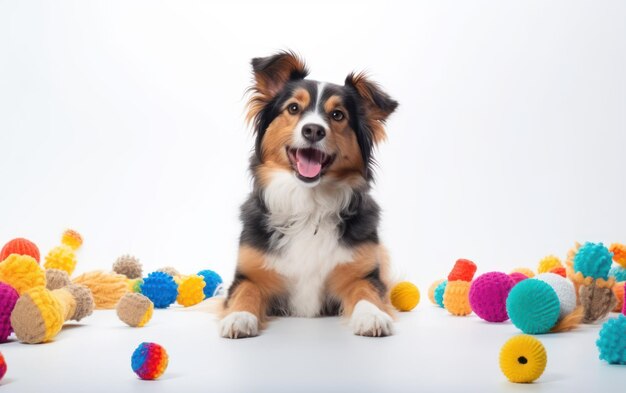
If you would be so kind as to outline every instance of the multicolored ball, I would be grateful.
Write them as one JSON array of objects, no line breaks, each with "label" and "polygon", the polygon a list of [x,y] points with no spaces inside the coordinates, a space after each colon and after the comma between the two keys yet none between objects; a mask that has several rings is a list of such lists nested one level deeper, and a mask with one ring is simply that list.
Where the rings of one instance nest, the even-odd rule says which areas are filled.
[{"label": "multicolored ball", "polygon": [[512,278],[505,273],[499,272],[490,272],[481,275],[471,284],[469,295],[469,300],[472,310],[482,319],[489,322],[501,322],[505,321],[509,318],[506,309],[506,301],[509,293],[515,284]]},{"label": "multicolored ball", "polygon": [[418,305],[420,297],[419,289],[412,283],[407,281],[403,281],[396,284],[392,289],[390,293],[390,299],[393,306],[400,311],[410,311]]},{"label": "multicolored ball", "polygon": [[0,342],[6,342],[13,330],[12,329],[10,318],[12,312],[19,297],[17,291],[9,285],[4,283],[0,283]]},{"label": "multicolored ball", "polygon": [[142,294],[148,297],[153,303],[155,308],[166,308],[176,301],[178,294],[177,285],[172,276],[162,272],[151,272],[144,280],[140,286]]},{"label": "multicolored ball", "polygon": [[143,380],[153,380],[159,378],[165,371],[168,365],[169,359],[167,352],[161,345],[155,343],[143,342],[134,351],[131,358],[131,366],[133,371]]},{"label": "multicolored ball", "polygon": [[549,332],[557,323],[560,313],[560,305],[558,296],[552,287],[544,281],[533,279],[527,279],[515,285],[511,290],[507,299],[506,306],[507,312],[513,324],[524,333],[531,334],[540,334]]},{"label": "multicolored ball", "polygon": [[610,364],[615,364],[626,365],[626,316],[620,314],[617,318],[611,319],[604,323],[600,331],[598,340],[596,342],[600,354],[599,355],[600,359],[606,361]]},{"label": "multicolored ball", "polygon": [[546,351],[542,343],[537,339],[528,335],[518,335],[508,340],[503,346],[500,352],[499,362],[501,370],[510,382],[519,383],[531,383],[540,377],[543,373],[547,364],[547,356]]},{"label": "multicolored ball", "polygon": [[204,293],[206,298],[208,298],[219,295],[221,291],[223,281],[220,275],[215,272],[211,270],[206,269],[199,272],[198,273],[199,276],[203,277],[206,285],[204,288]]},{"label": "multicolored ball", "polygon": [[39,264],[40,260],[40,252],[36,244],[29,240],[24,238],[16,238],[6,243],[0,251],[0,262],[5,260],[10,254],[26,255],[30,256],[35,259]]}]

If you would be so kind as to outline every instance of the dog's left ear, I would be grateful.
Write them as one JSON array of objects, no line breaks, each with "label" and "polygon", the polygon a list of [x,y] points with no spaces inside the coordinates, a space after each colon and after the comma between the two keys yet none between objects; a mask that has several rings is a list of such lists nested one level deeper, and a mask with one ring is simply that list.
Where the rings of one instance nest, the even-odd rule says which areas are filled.
[{"label": "dog's left ear", "polygon": [[394,112],[398,105],[398,102],[391,98],[388,94],[383,91],[377,83],[370,81],[364,73],[350,73],[345,80],[345,85],[353,88],[357,93],[361,99],[364,105],[375,142],[379,142],[385,139],[386,135],[384,127],[384,123],[390,114]]}]

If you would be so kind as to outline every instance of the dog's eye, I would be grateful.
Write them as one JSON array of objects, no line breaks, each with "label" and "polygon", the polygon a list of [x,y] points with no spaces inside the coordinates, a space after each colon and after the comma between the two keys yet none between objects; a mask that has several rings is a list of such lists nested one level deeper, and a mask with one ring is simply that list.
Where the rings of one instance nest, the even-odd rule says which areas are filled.
[{"label": "dog's eye", "polygon": [[340,121],[344,119],[344,114],[343,112],[339,110],[336,110],[331,113],[332,118],[336,121]]},{"label": "dog's eye", "polygon": [[293,103],[289,105],[288,108],[287,107],[289,113],[293,115],[293,114],[297,114],[299,111],[299,106],[297,103]]}]

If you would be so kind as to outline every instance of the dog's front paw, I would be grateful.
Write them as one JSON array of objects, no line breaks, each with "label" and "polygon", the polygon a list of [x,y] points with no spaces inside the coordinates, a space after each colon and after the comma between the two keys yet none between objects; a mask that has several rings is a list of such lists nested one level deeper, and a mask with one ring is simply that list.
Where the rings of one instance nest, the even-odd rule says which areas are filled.
[{"label": "dog's front paw", "polygon": [[239,312],[233,312],[224,317],[220,322],[220,333],[222,337],[234,339],[240,338],[257,336],[259,323],[257,317],[252,313],[245,311],[241,311]]},{"label": "dog's front paw", "polygon": [[369,301],[364,300],[360,300],[356,305],[353,311],[350,321],[350,325],[356,335],[376,337],[387,336],[393,334],[393,329],[392,318]]}]

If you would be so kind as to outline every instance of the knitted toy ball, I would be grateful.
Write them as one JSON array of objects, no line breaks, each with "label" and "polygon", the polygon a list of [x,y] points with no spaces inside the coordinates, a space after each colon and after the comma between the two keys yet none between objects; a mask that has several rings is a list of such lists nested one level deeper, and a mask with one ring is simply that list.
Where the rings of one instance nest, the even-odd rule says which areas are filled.
[{"label": "knitted toy ball", "polygon": [[515,285],[511,290],[507,299],[506,306],[507,312],[513,324],[524,333],[531,334],[540,334],[549,332],[552,327],[557,323],[560,313],[560,307],[558,295],[550,285],[543,281],[534,279],[527,279]]},{"label": "knitted toy ball", "polygon": [[20,295],[25,291],[31,288],[45,286],[45,274],[34,258],[26,255],[12,254],[0,263],[0,281],[11,285]]},{"label": "knitted toy ball", "polygon": [[76,250],[82,245],[83,241],[82,236],[78,232],[71,229],[67,229],[62,236],[61,242],[62,244],[70,247],[71,249]]},{"label": "knitted toy ball", "polygon": [[135,349],[132,355],[131,362],[131,366],[134,372],[143,380],[153,380],[159,378],[165,371],[168,365],[168,355],[165,349],[160,345],[155,343],[143,342]]},{"label": "knitted toy ball", "polygon": [[206,298],[208,298],[219,295],[221,291],[223,281],[219,274],[211,270],[203,270],[197,273],[200,276],[202,276],[206,284],[204,291]]},{"label": "knitted toy ball", "polygon": [[131,255],[122,255],[115,261],[112,267],[115,273],[124,275],[130,279],[136,279],[142,277],[142,266],[138,258]]},{"label": "knitted toy ball", "polygon": [[438,286],[444,281],[446,280],[442,279],[439,279],[431,284],[428,291],[428,295],[429,299],[433,304],[437,305],[437,302],[435,298],[435,291]]},{"label": "knitted toy ball", "polygon": [[509,277],[513,280],[514,284],[520,283],[519,282],[529,278],[529,277],[519,272],[514,272],[509,274]]},{"label": "knitted toy ball", "polygon": [[559,320],[573,312],[576,307],[577,299],[574,286],[572,282],[561,276],[553,273],[541,273],[534,278],[540,280],[550,285],[557,295],[559,300],[560,306]]},{"label": "knitted toy ball", "polygon": [[30,256],[35,259],[39,264],[40,260],[40,253],[38,247],[32,242],[24,238],[16,238],[6,243],[0,251],[0,262],[5,260],[10,254],[26,255]]},{"label": "knitted toy ball", "polygon": [[12,331],[10,320],[10,316],[19,297],[18,292],[9,285],[4,283],[0,283],[0,342],[6,342]]},{"label": "knitted toy ball", "polygon": [[508,340],[501,349],[499,359],[500,369],[510,382],[519,383],[530,383],[538,379],[543,373],[547,364],[547,355],[543,344],[537,339],[528,335],[518,335]]},{"label": "knitted toy ball", "polygon": [[618,243],[614,243],[609,247],[609,251],[613,253],[613,260],[621,266],[625,268],[626,268],[626,245]]},{"label": "knitted toy ball", "polygon": [[0,380],[2,380],[5,375],[7,370],[7,366],[4,358],[1,352],[0,355]]},{"label": "knitted toy ball", "polygon": [[612,266],[608,273],[609,277],[614,277],[616,282],[621,282],[626,281],[626,268],[623,267],[619,265],[615,265],[613,266]]},{"label": "knitted toy ball", "polygon": [[444,308],[443,298],[447,284],[448,280],[444,280],[437,286],[434,292],[434,296],[436,304],[440,307]]},{"label": "knitted toy ball", "polygon": [[502,322],[508,320],[508,315],[506,309],[506,303],[507,297],[511,289],[514,285],[514,281],[509,275],[499,272],[491,272],[480,275],[471,285],[469,295],[469,300],[472,311],[482,319],[489,322]]},{"label": "knitted toy ball", "polygon": [[162,272],[167,274],[174,278],[175,277],[179,275],[180,275],[179,271],[173,267],[169,266],[168,266],[155,270],[158,272]]},{"label": "knitted toy ball", "polygon": [[553,269],[555,268],[562,267],[563,266],[560,259],[556,256],[552,255],[549,255],[540,260],[537,271],[539,273],[544,273],[549,272]]},{"label": "knitted toy ball", "polygon": [[117,314],[120,320],[132,327],[143,327],[151,318],[153,314],[154,306],[150,299],[143,295],[138,293],[128,293],[122,297],[116,307]]},{"label": "knitted toy ball", "polygon": [[410,311],[418,305],[420,297],[419,289],[412,283],[407,281],[403,281],[396,284],[392,289],[390,294],[391,302],[394,307],[400,311]]},{"label": "knitted toy ball", "polygon": [[517,268],[511,271],[511,273],[520,273],[524,275],[528,278],[533,278],[535,274],[532,270],[528,268],[520,267],[521,268]]},{"label": "knitted toy ball", "polygon": [[76,257],[74,251],[70,246],[64,245],[59,246],[55,247],[46,255],[45,260],[44,267],[47,269],[57,269],[66,271],[70,277],[74,271],[77,262]]},{"label": "knitted toy ball", "polygon": [[448,276],[448,281],[455,281],[459,280],[468,282],[471,281],[478,267],[471,261],[467,259],[458,259],[455,264],[452,270]]},{"label": "knitted toy ball", "polygon": [[66,271],[58,269],[45,269],[46,284],[46,288],[50,290],[59,289],[65,287],[71,283],[69,276]]},{"label": "knitted toy ball", "polygon": [[573,267],[575,272],[580,272],[585,277],[602,278],[607,281],[613,255],[602,243],[596,243],[586,242],[578,251],[575,256],[573,262]]},{"label": "knitted toy ball", "polygon": [[188,307],[199,303],[204,300],[205,296],[204,291],[206,284],[202,276],[192,275],[181,278],[178,287],[178,295],[177,300],[178,304]]},{"label": "knitted toy ball", "polygon": [[617,318],[608,320],[602,327],[599,334],[599,337],[596,343],[600,353],[599,358],[606,361],[610,364],[615,364],[626,365],[626,315],[619,315]]},{"label": "knitted toy ball", "polygon": [[154,304],[154,308],[166,308],[176,301],[178,294],[177,285],[171,275],[161,272],[152,272],[146,277],[141,285],[141,293],[149,298]]},{"label": "knitted toy ball", "polygon": [[28,343],[38,343],[50,341],[61,329],[64,322],[63,309],[58,299],[48,290],[41,286],[29,290],[23,293],[18,300],[11,315],[11,323],[17,337],[21,342]]}]

